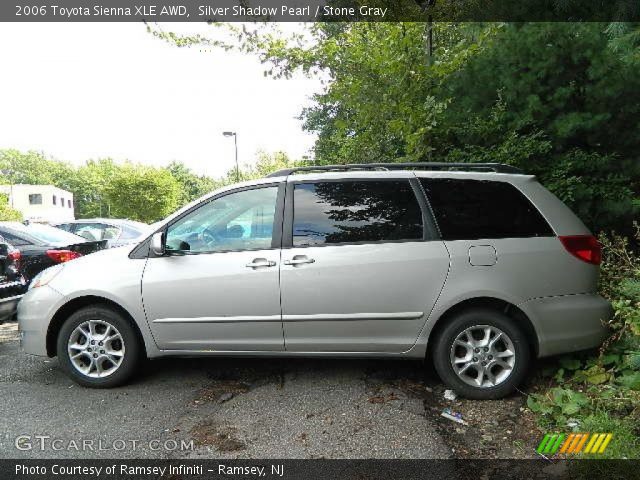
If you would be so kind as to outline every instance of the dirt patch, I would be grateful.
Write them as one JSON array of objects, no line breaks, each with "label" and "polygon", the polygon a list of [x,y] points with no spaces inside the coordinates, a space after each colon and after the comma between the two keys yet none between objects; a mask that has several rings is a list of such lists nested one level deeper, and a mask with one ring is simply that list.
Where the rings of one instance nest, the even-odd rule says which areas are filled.
[{"label": "dirt patch", "polygon": [[201,389],[194,400],[195,405],[210,402],[217,402],[222,403],[230,400],[237,395],[248,392],[251,388],[249,384],[236,380],[220,380],[214,382],[210,385]]},{"label": "dirt patch", "polygon": [[[458,458],[536,458],[535,449],[540,439],[540,432],[530,412],[524,407],[526,400],[524,396],[517,394],[501,400],[481,401],[458,399],[451,401],[444,399],[444,387],[433,388],[432,394],[424,397],[425,413],[438,418],[436,426]],[[458,415],[468,424],[463,425],[441,416],[442,411],[447,408]]]},{"label": "dirt patch", "polygon": [[191,435],[197,445],[204,446],[212,446],[217,450],[221,452],[230,452],[242,450],[246,449],[246,444],[241,440],[236,437],[237,429],[232,426],[221,425],[211,421],[207,421],[194,426],[191,430]]},{"label": "dirt patch", "polygon": [[280,388],[284,387],[285,371],[284,364],[276,360],[267,367],[263,368],[257,368],[254,362],[235,358],[233,362],[221,360],[214,369],[207,371],[207,376],[210,380],[210,384],[200,390],[192,402],[196,405],[213,402],[222,403],[229,401],[234,397],[248,392],[258,387],[275,383]]},{"label": "dirt patch", "polygon": [[277,384],[279,388],[283,388],[285,379],[285,365],[277,359],[266,368],[257,368],[254,362],[241,359],[235,359],[234,363],[220,362],[215,370],[208,370],[207,377],[211,380],[210,384],[200,390],[193,401],[197,405],[210,402],[223,403],[238,395],[246,393],[256,388],[269,384]]},{"label": "dirt patch", "polygon": [[[426,375],[418,369],[393,368],[367,372],[365,381],[375,395],[368,400],[373,403],[383,403],[389,398],[394,398],[394,391],[410,397],[422,399],[425,415],[435,422],[438,432],[447,443],[456,458],[538,458],[535,449],[541,437],[541,433],[531,412],[526,409],[526,394],[518,393],[504,399],[492,401],[478,401],[462,399],[448,400],[444,398],[445,388],[431,371]],[[445,409],[465,422],[466,426],[440,415]]]}]

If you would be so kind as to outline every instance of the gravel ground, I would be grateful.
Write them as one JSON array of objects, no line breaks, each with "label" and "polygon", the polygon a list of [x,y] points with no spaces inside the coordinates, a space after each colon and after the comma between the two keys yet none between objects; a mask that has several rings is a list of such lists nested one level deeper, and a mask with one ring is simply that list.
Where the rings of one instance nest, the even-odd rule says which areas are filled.
[{"label": "gravel ground", "polygon": [[[443,399],[444,386],[418,362],[366,360],[251,359],[164,359],[147,362],[141,373],[130,385],[110,390],[95,390],[79,387],[62,373],[55,360],[24,355],[19,349],[15,324],[0,325],[0,393],[2,400],[0,423],[0,458],[406,458],[532,458],[539,434],[523,407],[523,397],[518,395],[502,401],[482,402]],[[444,407],[461,413],[468,425],[461,425],[439,416]],[[20,445],[26,450],[17,449],[15,443],[20,434],[31,436]],[[40,441],[36,434],[50,437]]]},{"label": "gravel ground", "polygon": [[[287,458],[446,458],[452,453],[438,433],[430,416],[426,416],[422,400],[399,393],[392,401],[369,400],[375,394],[367,380],[372,370],[387,366],[389,362],[322,360],[208,359],[165,359],[148,362],[140,376],[129,385],[114,390],[92,390],[77,386],[60,371],[56,360],[28,356],[21,353],[10,324],[2,327],[4,341],[0,343],[0,393],[2,400],[0,457],[36,458],[133,457]],[[22,451],[15,448],[15,438],[21,435],[31,435],[33,449]],[[82,440],[93,440],[94,451],[79,451],[71,444],[72,439],[82,445]],[[420,370],[420,364],[392,362],[394,369]],[[175,450],[172,441],[194,442],[194,450]],[[152,451],[151,440],[158,440],[161,446],[168,440],[170,450]],[[43,452],[35,435],[50,436]],[[129,446],[137,440],[136,450],[115,451],[122,447],[122,439]],[[53,451],[53,438],[60,440]]]}]

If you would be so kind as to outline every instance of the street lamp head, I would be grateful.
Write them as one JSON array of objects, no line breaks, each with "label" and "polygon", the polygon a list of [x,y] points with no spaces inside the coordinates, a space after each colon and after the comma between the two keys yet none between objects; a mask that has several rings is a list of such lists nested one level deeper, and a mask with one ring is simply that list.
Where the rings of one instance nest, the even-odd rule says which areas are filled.
[{"label": "street lamp head", "polygon": [[224,133],[223,131],[223,136],[228,137],[235,136],[236,134],[236,132],[226,131]]}]

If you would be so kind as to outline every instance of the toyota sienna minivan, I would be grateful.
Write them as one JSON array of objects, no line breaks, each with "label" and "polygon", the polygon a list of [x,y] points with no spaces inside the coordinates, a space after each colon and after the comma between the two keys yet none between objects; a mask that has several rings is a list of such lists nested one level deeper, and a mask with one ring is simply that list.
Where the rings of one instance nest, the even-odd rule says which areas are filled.
[{"label": "toyota sienna minivan", "polygon": [[102,251],[45,270],[33,280],[18,308],[22,347],[26,353],[59,358],[59,365],[79,384],[90,387],[112,387],[128,381],[143,357],[180,356],[298,356],[408,358],[431,361],[444,382],[463,396],[480,399],[499,398],[511,392],[522,381],[532,359],[595,347],[604,341],[611,305],[596,293],[601,251],[600,243],[568,208],[533,177],[507,165],[415,163],[305,167],[283,170],[264,178],[222,188],[188,205],[158,224],[154,232],[137,244]]}]

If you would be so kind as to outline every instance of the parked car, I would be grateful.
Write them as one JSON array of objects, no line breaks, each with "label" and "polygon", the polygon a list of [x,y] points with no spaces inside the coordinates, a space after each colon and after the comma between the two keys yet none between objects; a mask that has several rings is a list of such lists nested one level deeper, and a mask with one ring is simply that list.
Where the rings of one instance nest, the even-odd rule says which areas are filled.
[{"label": "parked car", "polygon": [[109,248],[133,243],[141,237],[152,232],[151,227],[146,224],[129,220],[95,218],[97,219],[82,219],[69,222],[54,224],[54,226],[69,232],[83,237],[89,240],[106,240]]},{"label": "parked car", "polygon": [[0,238],[0,324],[11,319],[15,315],[17,304],[26,290],[26,281],[20,271],[20,266],[21,254],[19,250],[7,243],[4,239]]},{"label": "parked car", "polygon": [[0,222],[0,235],[14,246],[20,250],[21,256],[21,271],[28,282],[41,271],[56,264],[63,263],[81,256],[89,254],[105,248],[106,241],[90,241],[86,239],[47,225],[32,223],[27,225],[17,222]]},{"label": "parked car", "polygon": [[480,399],[499,398],[511,392],[522,381],[533,357],[544,357],[598,346],[607,335],[603,322],[611,317],[611,305],[596,293],[602,247],[582,222],[557,198],[532,177],[506,165],[425,163],[308,167],[283,170],[265,178],[222,188],[172,215],[159,225],[156,232],[137,245],[103,251],[41,272],[17,308],[23,347],[27,353],[59,357],[59,363],[76,382],[89,387],[111,387],[125,382],[134,373],[141,357],[223,355],[409,358],[431,361],[444,382],[463,396]]}]

